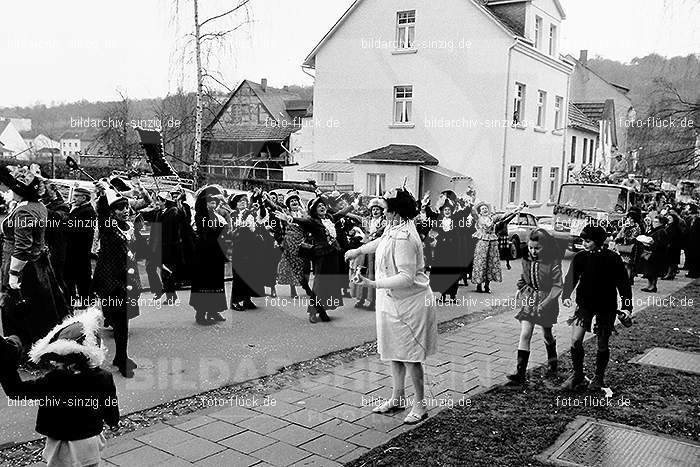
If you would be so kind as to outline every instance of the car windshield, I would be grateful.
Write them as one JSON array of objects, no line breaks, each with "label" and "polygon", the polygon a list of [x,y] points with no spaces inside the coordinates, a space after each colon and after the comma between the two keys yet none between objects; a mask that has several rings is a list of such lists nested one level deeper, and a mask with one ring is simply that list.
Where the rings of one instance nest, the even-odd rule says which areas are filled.
[{"label": "car windshield", "polygon": [[627,208],[627,201],[626,190],[617,187],[613,187],[585,185],[563,185],[561,191],[558,204],[568,207],[584,210],[606,212],[625,212]]}]

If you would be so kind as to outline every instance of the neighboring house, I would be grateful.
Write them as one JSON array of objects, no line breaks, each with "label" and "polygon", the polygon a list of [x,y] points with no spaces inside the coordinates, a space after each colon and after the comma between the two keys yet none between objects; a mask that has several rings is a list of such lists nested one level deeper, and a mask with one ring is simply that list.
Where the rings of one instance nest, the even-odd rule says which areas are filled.
[{"label": "neighboring house", "polygon": [[0,143],[3,147],[2,151],[3,157],[14,157],[20,160],[29,160],[29,147],[14,125],[11,119],[0,119]]},{"label": "neighboring house", "polygon": [[[575,107],[585,115],[587,119],[595,123],[598,129],[598,137],[597,150],[594,156],[595,162],[595,167],[606,173],[610,172],[616,155],[621,151],[615,148],[619,148],[619,144],[617,127],[616,108],[614,100],[608,99],[609,100],[598,102],[574,102]],[[569,142],[569,148],[571,148],[571,142]]]},{"label": "neighboring house", "polygon": [[203,133],[202,150],[202,160],[203,168],[212,173],[225,175],[231,178],[255,178],[283,180],[283,168],[294,163],[290,147],[290,136],[301,128],[302,121],[310,110],[311,102],[302,100],[299,96],[286,90],[269,87],[265,78],[260,84],[245,80],[235,89],[215,117],[206,127]]},{"label": "neighboring house", "polygon": [[[356,0],[308,56],[303,67],[315,70],[314,97],[314,119],[321,123],[314,128],[314,154],[328,160],[348,160],[365,166],[366,154],[378,151],[393,154],[392,146],[412,153],[412,163],[394,159],[373,163],[372,173],[355,172],[355,190],[368,194],[403,183],[403,176],[418,195],[429,190],[437,197],[439,188],[472,179],[478,198],[501,208],[527,201],[533,208],[546,210],[550,195],[546,187],[552,169],[562,170],[568,96],[568,77],[573,68],[559,55],[559,38],[564,12],[557,0],[490,1],[466,0],[442,0],[438,2],[411,0]],[[385,186],[374,176],[384,174]],[[431,163],[420,162],[428,154]]]},{"label": "neighboring house", "polygon": [[74,156],[82,154],[82,148],[81,137],[83,137],[83,132],[81,131],[70,130],[63,133],[60,137],[60,146],[61,154],[64,158],[68,156]]},{"label": "neighboring house", "polygon": [[566,169],[565,180],[568,180],[571,173],[580,171],[585,166],[598,167],[598,140],[601,127],[601,123],[589,119],[584,112],[573,103],[569,103],[567,138],[567,143],[565,146],[565,165]]},{"label": "neighboring house", "polygon": [[636,112],[629,96],[629,89],[619,84],[611,83],[588,67],[588,50],[581,50],[578,60],[569,54],[566,58],[576,65],[570,81],[570,101],[578,103],[600,103],[612,99],[618,117],[615,123],[615,141],[620,152],[627,153],[635,148],[628,147],[628,122],[636,118]]},{"label": "neighboring house", "polygon": [[36,153],[43,150],[48,149],[55,149],[60,151],[61,146],[60,141],[53,140],[52,138],[48,136],[43,134],[39,134],[31,140],[30,147],[32,148],[32,152]]}]

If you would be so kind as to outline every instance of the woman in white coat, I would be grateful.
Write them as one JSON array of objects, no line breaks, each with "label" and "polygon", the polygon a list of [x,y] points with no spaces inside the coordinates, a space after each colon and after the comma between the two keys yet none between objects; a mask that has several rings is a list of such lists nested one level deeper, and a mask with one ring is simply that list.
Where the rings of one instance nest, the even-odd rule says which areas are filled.
[{"label": "woman in white coat", "polygon": [[363,254],[376,254],[375,281],[361,276],[357,279],[358,285],[377,288],[376,309],[376,319],[378,350],[381,359],[392,363],[393,390],[391,398],[374,408],[374,413],[385,413],[404,409],[406,405],[404,382],[407,369],[415,389],[415,396],[410,413],[403,422],[407,424],[416,424],[427,417],[427,404],[424,397],[424,384],[423,361],[437,351],[437,324],[435,312],[432,306],[433,296],[429,279],[424,271],[423,245],[412,220],[417,214],[417,207],[415,198],[405,189],[397,189],[385,194],[387,226],[381,237],[356,249],[348,251],[345,256],[347,261]]}]

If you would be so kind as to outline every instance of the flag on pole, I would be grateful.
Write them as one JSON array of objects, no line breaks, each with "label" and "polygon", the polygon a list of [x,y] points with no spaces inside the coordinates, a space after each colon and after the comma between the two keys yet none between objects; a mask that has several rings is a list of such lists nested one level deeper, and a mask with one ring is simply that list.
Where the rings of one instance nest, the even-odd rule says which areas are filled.
[{"label": "flag on pole", "polygon": [[146,152],[147,159],[152,169],[154,177],[167,176],[177,176],[177,173],[170,163],[166,160],[162,135],[158,130],[148,130],[136,127],[139,136],[141,145]]}]

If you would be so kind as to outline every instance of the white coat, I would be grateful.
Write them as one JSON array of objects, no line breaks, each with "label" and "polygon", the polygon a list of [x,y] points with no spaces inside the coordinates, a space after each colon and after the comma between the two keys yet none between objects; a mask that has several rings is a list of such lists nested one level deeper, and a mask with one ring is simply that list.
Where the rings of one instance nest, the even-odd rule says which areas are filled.
[{"label": "white coat", "polygon": [[378,350],[381,360],[409,362],[424,362],[428,356],[437,352],[437,322],[434,308],[432,307],[433,293],[429,284],[429,279],[424,270],[423,246],[413,221],[392,226],[388,226],[380,238],[364,245],[359,249],[362,254],[376,253],[375,273],[377,290],[376,309],[376,319]]}]

